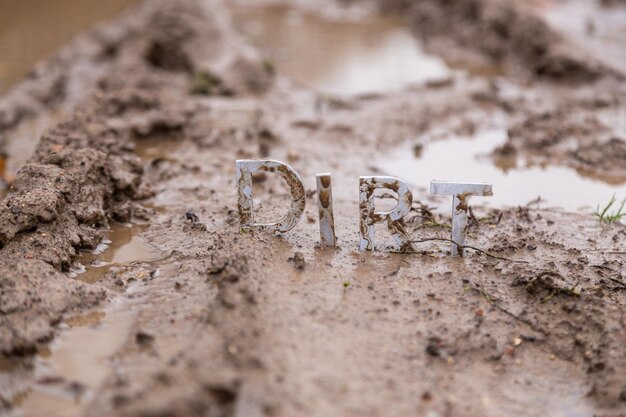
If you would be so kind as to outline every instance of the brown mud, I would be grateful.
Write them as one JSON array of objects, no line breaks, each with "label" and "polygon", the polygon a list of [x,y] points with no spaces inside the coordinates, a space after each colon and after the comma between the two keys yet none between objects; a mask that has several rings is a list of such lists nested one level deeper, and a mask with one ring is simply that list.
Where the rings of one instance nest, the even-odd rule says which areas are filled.
[{"label": "brown mud", "polygon": [[[241,416],[503,416],[621,416],[626,414],[626,229],[622,223],[600,224],[590,211],[552,209],[524,199],[488,206],[471,199],[468,235],[468,257],[449,258],[449,242],[434,240],[449,238],[450,198],[430,197],[420,183],[413,190],[413,209],[400,226],[416,241],[411,252],[398,253],[386,229],[377,229],[378,252],[358,253],[358,176],[392,173],[394,149],[419,154],[438,142],[499,127],[507,133],[504,142],[487,149],[490,159],[523,158],[531,164],[575,170],[615,187],[619,198],[626,197],[624,75],[560,31],[536,9],[505,0],[340,2],[279,2],[291,25],[314,14],[326,27],[380,18],[379,13],[402,14],[415,35],[421,56],[440,56],[448,65],[442,77],[409,80],[386,91],[352,94],[317,92],[316,80],[293,79],[277,54],[274,62],[264,57],[241,22],[241,7],[267,7],[268,1],[237,2],[233,12],[220,0],[148,1],[73,41],[0,99],[0,162],[25,158],[0,203],[0,415]],[[303,179],[307,203],[303,220],[290,232],[280,237],[254,230],[241,234],[236,206],[235,159],[266,157],[290,162]],[[337,249],[320,248],[314,180],[317,172],[331,172]],[[270,172],[254,179],[255,210],[270,220],[290,201],[289,190]],[[19,134],[32,122],[39,125],[37,136]],[[8,149],[32,149],[27,158]]]}]

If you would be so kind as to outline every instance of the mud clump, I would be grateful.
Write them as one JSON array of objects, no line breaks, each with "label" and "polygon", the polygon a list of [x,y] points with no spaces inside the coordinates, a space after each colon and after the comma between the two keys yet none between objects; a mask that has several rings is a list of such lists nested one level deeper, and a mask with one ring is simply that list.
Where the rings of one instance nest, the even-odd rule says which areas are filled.
[{"label": "mud clump", "polygon": [[[137,158],[119,144],[128,137],[108,133],[106,125],[89,116],[76,115],[74,119],[53,129],[43,136],[32,159],[17,175],[11,190],[11,194],[0,206],[0,244],[4,247],[3,252],[9,254],[26,250],[38,254],[39,258],[60,269],[68,270],[71,256],[75,254],[74,247],[94,247],[100,239],[95,228],[107,225],[107,214],[112,212],[116,204],[124,202],[127,198],[137,198],[147,195],[145,190],[140,188],[142,167]],[[101,111],[97,103],[93,109],[94,113]],[[51,243],[55,239],[57,243],[48,245],[45,238]],[[34,232],[41,239],[33,239]]]},{"label": "mud clump", "polygon": [[155,337],[151,334],[147,333],[143,331],[138,331],[135,335],[135,340],[137,344],[138,345],[143,348],[145,348],[150,347],[153,343],[155,339]]},{"label": "mud clump", "polygon": [[[89,35],[89,49],[76,52],[99,68],[115,69],[99,75],[93,83],[94,93],[82,100],[80,108],[43,133],[30,160],[17,174],[9,194],[0,204],[0,256],[5,264],[38,261],[60,271],[68,271],[80,249],[94,248],[101,240],[111,218],[129,219],[133,202],[152,194],[143,179],[144,169],[141,161],[134,153],[133,139],[182,132],[194,113],[203,109],[181,105],[181,99],[188,96],[194,73],[217,61],[228,64],[210,69],[233,94],[266,89],[272,79],[265,72],[261,61],[235,47],[226,51],[222,48],[223,28],[206,7],[187,1],[172,2],[146,2],[135,17],[123,19],[117,24]],[[0,128],[7,129],[14,127],[30,113],[64,98],[62,73],[73,64],[68,60],[46,62],[44,66],[59,77],[42,76],[42,80],[35,79],[18,88],[0,104]],[[102,298],[82,296],[76,288],[81,288],[84,293],[91,291],[60,275],[53,274],[58,283],[50,289],[59,293],[49,314],[38,308],[27,309],[29,318],[41,328],[37,331],[24,330],[17,335],[0,338],[0,351],[31,350],[42,334],[50,334],[52,327],[67,308]],[[24,286],[11,284],[17,277],[11,274],[1,274],[0,283],[7,286],[2,295],[25,300],[26,305],[31,305],[41,296]],[[40,268],[23,269],[23,279],[36,286],[52,285],[47,274],[39,274]],[[2,320],[10,324],[3,329],[17,328],[22,313],[8,308],[1,311]],[[36,98],[36,103],[26,105],[20,97],[28,96],[24,91]],[[118,73],[128,73],[121,79]]]},{"label": "mud clump", "polygon": [[[96,128],[98,122],[89,117],[77,116],[68,124],[43,137],[35,154],[30,161],[17,175],[9,195],[0,205],[0,254],[7,269],[0,276],[0,283],[3,287],[2,295],[15,300],[22,300],[22,306],[32,307],[22,309],[4,308],[4,302],[0,317],[6,324],[1,327],[11,332],[11,336],[0,337],[0,350],[7,352],[32,350],[35,343],[51,333],[51,325],[57,323],[63,313],[73,306],[85,306],[102,299],[89,294],[95,291],[73,281],[53,270],[68,270],[79,248],[94,248],[102,238],[102,230],[116,206],[130,198],[137,198],[146,195],[140,185],[142,169],[137,159],[128,151],[119,151],[120,136],[106,136]],[[17,274],[8,265],[19,266],[21,273]],[[21,327],[20,322],[34,323]],[[63,130],[72,125],[71,133]],[[101,139],[98,145],[89,146]]]},{"label": "mud clump", "polygon": [[209,44],[214,46],[220,35],[209,26],[202,10],[199,6],[191,3],[186,3],[182,12],[174,9],[182,7],[180,2],[169,4],[163,2],[148,19],[148,25],[144,27],[145,33],[139,39],[145,43],[143,56],[147,63],[155,68],[170,71],[191,73],[197,65],[197,60],[203,58],[202,53],[208,50],[202,47],[199,42],[200,36],[204,36]]},{"label": "mud clump", "polygon": [[608,130],[597,118],[587,118],[586,120],[577,122],[568,117],[565,111],[558,110],[549,112],[529,115],[523,122],[510,128],[508,134],[511,142],[516,143],[526,148],[538,151],[545,151],[545,149],[560,144],[569,139],[576,138],[589,137],[600,132]]},{"label": "mud clump", "polygon": [[595,141],[588,144],[580,145],[576,150],[572,152],[572,156],[585,167],[590,170],[600,170],[607,174],[611,172],[615,172],[622,175],[626,164],[626,140],[616,137],[612,137],[606,142]]},{"label": "mud clump", "polygon": [[301,252],[295,252],[293,256],[288,259],[288,261],[292,263],[295,269],[301,271],[305,269],[306,264],[304,256]]},{"label": "mud clump", "polygon": [[[122,52],[129,49],[139,49],[146,64],[153,69],[185,74],[189,79],[189,91],[198,94],[230,96],[243,93],[262,93],[272,84],[272,74],[265,70],[262,60],[254,53],[245,49],[241,45],[234,45],[229,52],[224,52],[225,27],[216,17],[219,12],[226,13],[219,2],[210,2],[213,9],[209,14],[209,7],[190,2],[179,1],[175,2],[156,2],[145,7],[152,7],[145,22],[136,38],[137,44],[127,48],[128,42],[120,47]],[[134,58],[128,55],[129,65]]]},{"label": "mud clump", "polygon": [[49,341],[53,335],[53,326],[60,322],[63,315],[74,310],[80,311],[101,302],[107,294],[102,288],[69,280],[47,263],[34,259],[7,260],[2,258],[0,265],[0,353],[22,355],[36,352],[37,344]]},{"label": "mud clump", "polygon": [[[381,9],[388,12],[401,13],[410,17],[411,26],[417,35],[433,46],[441,54],[455,60],[454,54],[456,49],[474,50],[496,63],[504,63],[512,68],[520,65],[532,75],[562,81],[586,82],[595,80],[612,72],[572,47],[557,34],[542,20],[520,3],[506,0],[469,0],[423,1],[415,2],[403,0],[380,1]],[[456,45],[449,49],[451,39]]]},{"label": "mud clump", "polygon": [[556,162],[582,171],[588,176],[600,178],[612,183],[622,183],[626,177],[626,143],[622,138],[612,135],[612,129],[587,110],[574,109],[567,105],[557,105],[554,110],[538,113],[530,111],[524,114],[518,122],[512,123],[508,130],[508,137],[506,142],[491,153],[494,158],[511,158],[521,154],[536,163]]}]

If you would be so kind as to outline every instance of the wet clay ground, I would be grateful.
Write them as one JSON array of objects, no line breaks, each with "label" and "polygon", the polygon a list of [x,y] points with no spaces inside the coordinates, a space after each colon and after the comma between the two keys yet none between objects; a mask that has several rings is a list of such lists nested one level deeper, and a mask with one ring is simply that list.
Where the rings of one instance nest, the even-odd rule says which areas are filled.
[{"label": "wet clay ground", "polygon": [[[626,416],[626,229],[623,223],[602,224],[591,214],[595,205],[626,196],[626,81],[613,39],[624,35],[623,2],[594,2],[586,24],[599,28],[583,36],[556,12],[580,14],[577,2],[535,1],[528,5],[503,0],[346,2],[177,0],[144,2],[114,20],[75,39],[0,98],[0,173],[8,188],[0,203],[0,415],[15,416],[545,416]],[[304,219],[290,232],[280,236],[254,231],[241,234],[236,206],[235,159],[267,157],[289,162],[303,178],[307,198]],[[403,225],[416,241],[414,251],[399,253],[385,228],[377,228],[377,252],[358,252],[358,176],[396,174],[411,183],[415,202]],[[473,198],[466,258],[450,258],[448,242],[427,239],[450,237],[450,197],[429,197],[426,186],[431,179],[493,181],[495,197]],[[320,248],[314,176],[319,172],[332,172],[338,248]],[[270,174],[255,177],[254,192],[258,220],[270,220],[289,205],[288,189]],[[383,195],[376,206],[392,207],[393,196]],[[607,54],[600,60],[598,47],[607,44]],[[616,20],[603,26],[598,15]]]}]

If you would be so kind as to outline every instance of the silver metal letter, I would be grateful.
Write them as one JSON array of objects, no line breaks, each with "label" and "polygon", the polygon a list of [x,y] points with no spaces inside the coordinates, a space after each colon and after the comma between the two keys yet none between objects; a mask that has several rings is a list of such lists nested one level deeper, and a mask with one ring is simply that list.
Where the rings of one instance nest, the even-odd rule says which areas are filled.
[{"label": "silver metal letter", "polygon": [[329,246],[335,246],[336,242],[333,207],[331,175],[330,173],[318,173],[316,176],[318,203],[319,217],[320,237],[322,245]]},{"label": "silver metal letter", "polygon": [[[245,231],[253,227],[280,233],[286,232],[292,229],[300,220],[304,212],[306,202],[304,187],[301,179],[297,172],[286,164],[278,161],[269,160],[236,160],[236,177],[238,197],[238,207],[240,218],[240,223],[241,229]],[[280,220],[274,223],[258,224],[254,222],[252,188],[252,174],[258,172],[274,172],[280,175],[287,183],[290,189],[292,199],[290,208],[287,214]]]},{"label": "silver metal letter", "polygon": [[440,181],[431,181],[430,193],[437,195],[453,195],[452,216],[452,241],[457,243],[451,243],[451,254],[453,257],[464,256],[465,252],[464,248],[460,251],[457,245],[464,246],[465,242],[468,213],[469,208],[468,203],[470,196],[493,196],[492,184],[484,183],[459,183]]},{"label": "silver metal letter", "polygon": [[[410,238],[399,221],[410,211],[412,203],[412,196],[407,183],[395,177],[383,176],[360,176],[359,196],[360,218],[360,235],[359,250],[375,250],[374,224],[386,221],[388,228],[397,244],[400,246],[401,250],[412,250],[413,248]],[[378,188],[386,188],[398,193],[398,202],[396,206],[393,210],[386,212],[375,212],[374,199],[374,190]]]}]

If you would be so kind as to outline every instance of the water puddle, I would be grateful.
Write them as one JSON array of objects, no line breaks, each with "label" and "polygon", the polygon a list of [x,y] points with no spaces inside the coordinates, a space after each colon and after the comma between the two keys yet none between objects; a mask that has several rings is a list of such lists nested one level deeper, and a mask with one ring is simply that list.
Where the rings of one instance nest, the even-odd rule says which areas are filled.
[{"label": "water puddle", "polygon": [[494,196],[482,198],[476,197],[474,202],[492,207],[515,206],[526,203],[540,196],[548,205],[561,207],[569,211],[595,208],[599,204],[606,204],[615,193],[619,199],[626,197],[626,183],[611,184],[592,178],[583,176],[585,172],[579,172],[571,168],[555,166],[527,166],[523,160],[501,160],[494,162],[489,155],[492,150],[506,141],[506,132],[500,128],[483,132],[473,137],[459,137],[443,140],[434,141],[425,145],[421,153],[416,154],[412,146],[408,145],[394,152],[377,165],[384,171],[401,178],[415,186],[428,189],[431,180],[490,182],[494,184]]},{"label": "water puddle", "polygon": [[60,417],[69,417],[83,415],[83,406],[91,400],[94,393],[112,372],[116,362],[111,358],[124,344],[131,330],[135,314],[126,301],[117,299],[103,311],[94,311],[81,316],[77,316],[67,319],[64,323],[71,328],[61,333],[49,346],[45,354],[36,356],[33,376],[35,381],[30,390],[20,395],[13,405],[20,408],[18,415]]},{"label": "water puddle", "polygon": [[7,88],[28,73],[35,63],[51,53],[65,43],[78,32],[87,28],[104,19],[110,18],[135,1],[131,0],[86,1],[81,0],[57,0],[53,1],[0,1],[0,28],[0,93],[4,92]]},{"label": "water puddle", "polygon": [[265,7],[233,7],[233,18],[236,28],[268,58],[277,71],[321,92],[330,94],[345,95],[387,92],[400,89],[409,85],[448,78],[450,71],[443,60],[422,51],[417,41],[400,18],[369,16],[356,21],[330,20],[313,14],[295,10],[284,6],[269,6]]},{"label": "water puddle", "polygon": [[157,251],[146,243],[140,236],[140,233],[146,229],[147,225],[128,224],[112,223],[110,227],[108,237],[101,242],[93,251],[86,252],[80,256],[72,268],[71,273],[78,279],[85,282],[95,282],[101,279],[109,270],[113,265],[121,265],[136,262],[148,262],[158,260],[159,258]]}]

